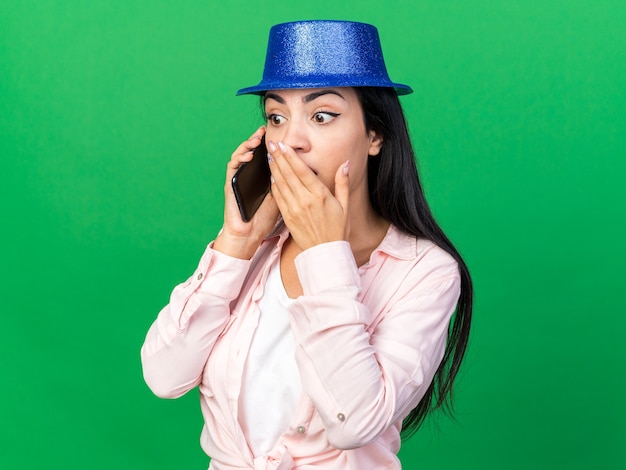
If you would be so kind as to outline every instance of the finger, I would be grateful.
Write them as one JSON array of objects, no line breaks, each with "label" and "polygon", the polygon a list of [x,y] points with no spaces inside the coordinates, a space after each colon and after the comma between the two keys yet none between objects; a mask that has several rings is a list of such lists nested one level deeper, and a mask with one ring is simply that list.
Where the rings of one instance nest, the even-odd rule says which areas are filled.
[{"label": "finger", "polygon": [[349,206],[350,184],[349,174],[350,166],[350,162],[349,160],[342,164],[338,169],[335,175],[335,192],[334,196],[339,202],[344,210],[343,212],[347,214]]},{"label": "finger", "polygon": [[252,158],[254,149],[258,147],[261,143],[261,140],[266,130],[265,126],[260,126],[248,139],[239,145],[232,154],[228,165],[230,169],[237,169],[242,163],[250,161]]},{"label": "finger", "polygon": [[273,141],[268,141],[268,161],[272,178],[272,192],[276,193],[276,199],[279,207],[283,207],[285,199],[290,199],[295,197],[292,191],[292,187],[288,182],[290,178],[294,178],[293,173],[285,162],[283,152]]},{"label": "finger", "polygon": [[324,186],[314,172],[298,155],[292,148],[282,142],[278,142],[278,146],[282,153],[286,162],[288,163],[293,173],[307,188],[311,189],[318,187]]},{"label": "finger", "polygon": [[231,160],[229,161],[227,166],[229,171],[237,170],[241,165],[243,163],[249,162],[253,157],[254,153],[252,149],[243,153],[235,153],[231,156]]},{"label": "finger", "polygon": [[276,163],[275,158],[277,158],[278,149],[272,142],[268,142],[268,161],[271,173],[271,193],[281,213],[285,216],[289,208],[288,200],[293,200],[295,196],[293,194],[290,187],[286,182],[285,177],[281,171],[280,167]]},{"label": "finger", "polygon": [[255,149],[257,147],[258,147],[265,132],[265,126],[260,126],[247,140],[241,143],[233,153],[233,155],[238,154],[242,154]]},{"label": "finger", "polygon": [[285,216],[289,208],[289,206],[286,201],[286,197],[284,193],[284,186],[277,184],[276,180],[273,175],[271,178],[271,189],[269,194],[272,196],[281,214],[283,214],[283,218]]},{"label": "finger", "polygon": [[319,179],[314,172],[298,155],[290,146],[280,142],[271,146],[275,149],[272,154],[276,169],[277,169],[275,178],[279,184],[288,186],[291,192],[297,197],[304,197],[311,193],[321,195],[327,188]]}]

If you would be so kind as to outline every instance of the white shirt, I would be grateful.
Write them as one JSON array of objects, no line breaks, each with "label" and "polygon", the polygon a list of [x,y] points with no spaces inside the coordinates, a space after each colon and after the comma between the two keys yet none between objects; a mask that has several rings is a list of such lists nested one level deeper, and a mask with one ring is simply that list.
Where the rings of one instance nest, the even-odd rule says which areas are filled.
[{"label": "white shirt", "polygon": [[263,294],[259,302],[260,313],[259,322],[254,335],[247,360],[242,385],[240,421],[250,447],[255,456],[265,455],[274,447],[279,437],[287,430],[294,415],[297,403],[302,389],[297,366],[295,360],[295,342],[288,317],[287,308],[294,301],[288,297],[281,279],[279,261],[271,267]]}]

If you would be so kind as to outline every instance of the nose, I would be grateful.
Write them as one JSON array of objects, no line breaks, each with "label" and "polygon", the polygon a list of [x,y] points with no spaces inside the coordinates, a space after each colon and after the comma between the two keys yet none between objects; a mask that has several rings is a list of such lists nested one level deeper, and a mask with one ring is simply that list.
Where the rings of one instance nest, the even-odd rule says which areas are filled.
[{"label": "nose", "polygon": [[307,153],[310,149],[310,141],[307,134],[305,126],[299,123],[292,121],[288,121],[283,127],[283,131],[281,136],[281,141],[291,147],[298,153]]}]

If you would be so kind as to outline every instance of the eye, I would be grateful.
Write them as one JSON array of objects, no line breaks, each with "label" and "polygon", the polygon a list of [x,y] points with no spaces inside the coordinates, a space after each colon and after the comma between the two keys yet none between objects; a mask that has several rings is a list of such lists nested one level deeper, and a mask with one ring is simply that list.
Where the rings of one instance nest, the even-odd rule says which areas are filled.
[{"label": "eye", "polygon": [[271,113],[273,114],[270,114],[266,115],[266,121],[270,124],[274,126],[277,126],[281,124],[285,121],[285,117],[278,114]]},{"label": "eye", "polygon": [[340,115],[337,113],[328,112],[324,112],[320,111],[321,112],[317,112],[313,115],[313,119],[316,123],[321,124],[325,124],[331,121],[336,117]]}]

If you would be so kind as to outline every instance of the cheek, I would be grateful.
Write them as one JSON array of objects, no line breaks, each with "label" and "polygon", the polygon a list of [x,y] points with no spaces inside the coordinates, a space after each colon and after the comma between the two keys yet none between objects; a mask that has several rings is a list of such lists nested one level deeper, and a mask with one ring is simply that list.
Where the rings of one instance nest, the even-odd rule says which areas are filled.
[{"label": "cheek", "polygon": [[370,140],[366,135],[359,133],[350,137],[352,137],[344,146],[344,150],[349,157],[352,163],[356,165],[365,165],[369,157],[369,153],[371,145]]},{"label": "cheek", "polygon": [[269,127],[266,127],[265,138],[266,143],[270,141],[277,142],[279,139],[277,137],[275,130]]}]

